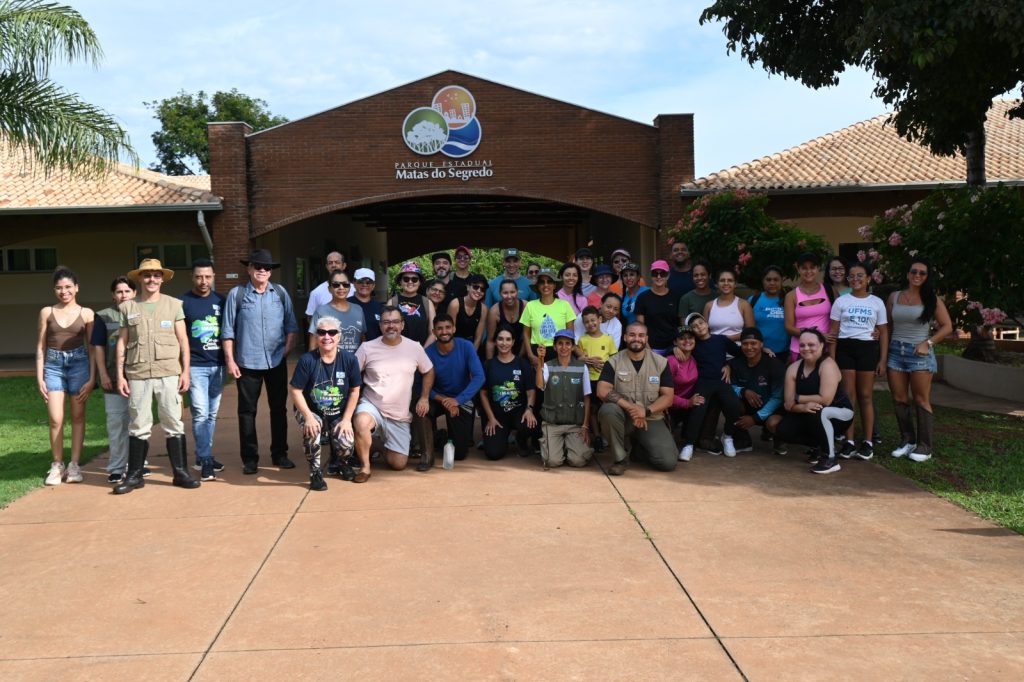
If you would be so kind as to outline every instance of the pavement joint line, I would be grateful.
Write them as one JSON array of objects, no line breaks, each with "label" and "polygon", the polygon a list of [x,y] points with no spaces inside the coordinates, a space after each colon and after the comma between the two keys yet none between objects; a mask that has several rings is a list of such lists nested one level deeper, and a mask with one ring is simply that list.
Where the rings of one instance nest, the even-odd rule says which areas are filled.
[{"label": "pavement joint line", "polygon": [[644,536],[674,580],[687,598],[718,644],[744,682],[749,682],[749,679],[720,636],[712,625],[680,578],[669,563],[635,511],[627,501],[621,491],[607,472],[602,466],[609,483],[614,490],[633,519],[642,532]]},{"label": "pavement joint line", "polygon": [[723,639],[734,640],[760,640],[793,639],[838,638],[904,637],[921,636],[930,636],[953,637],[968,635],[1017,635],[1024,634],[1024,630],[971,631],[973,630],[955,631],[922,631],[891,633],[882,632],[874,633],[869,632],[812,634],[804,635],[723,635]]},{"label": "pavement joint line", "polygon": [[614,500],[605,500],[604,501],[550,502],[512,503],[489,504],[485,503],[450,505],[444,506],[430,505],[403,507],[368,507],[337,509],[320,509],[299,511],[300,514],[321,514],[330,513],[412,511],[432,509],[444,510],[449,509],[492,509],[522,507],[570,506],[585,505],[609,505],[618,506]]},{"label": "pavement joint line", "polygon": [[261,512],[249,514],[209,514],[194,516],[174,517],[170,516],[102,518],[90,519],[55,519],[43,521],[18,521],[7,523],[0,523],[0,529],[7,527],[60,524],[105,523],[111,522],[150,521],[166,520],[171,521],[176,521],[229,518],[241,518],[253,516],[284,516],[290,513],[286,511],[278,512]]},{"label": "pavement joint line", "polygon": [[246,585],[202,655],[188,678],[189,681],[193,680],[223,632],[261,572],[297,515],[299,510],[311,492],[307,489],[294,509],[278,535],[249,581]]}]

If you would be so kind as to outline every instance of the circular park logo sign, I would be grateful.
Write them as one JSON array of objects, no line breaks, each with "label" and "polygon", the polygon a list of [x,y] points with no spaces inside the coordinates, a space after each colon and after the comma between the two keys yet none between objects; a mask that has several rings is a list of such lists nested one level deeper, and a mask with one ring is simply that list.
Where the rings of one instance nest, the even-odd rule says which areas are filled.
[{"label": "circular park logo sign", "polygon": [[434,96],[430,107],[419,107],[411,111],[406,117],[403,124],[403,139],[410,150],[421,155],[430,155],[440,152],[448,157],[459,158],[467,156],[476,150],[481,140],[482,130],[476,115],[476,101],[466,88],[454,84],[442,88]]}]

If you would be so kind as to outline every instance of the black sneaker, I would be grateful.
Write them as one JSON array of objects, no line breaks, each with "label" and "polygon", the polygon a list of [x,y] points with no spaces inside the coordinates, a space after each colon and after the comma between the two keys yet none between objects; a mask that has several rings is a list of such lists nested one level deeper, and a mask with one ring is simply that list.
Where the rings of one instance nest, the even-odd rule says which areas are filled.
[{"label": "black sneaker", "polygon": [[214,461],[210,460],[202,463],[201,468],[201,481],[210,481],[215,480],[215,466]]},{"label": "black sneaker", "polygon": [[702,449],[709,454],[714,455],[721,455],[723,451],[723,447],[721,441],[716,438],[709,441],[702,441],[700,445],[701,449]]},{"label": "black sneaker", "polygon": [[272,458],[272,464],[277,467],[281,469],[292,469],[296,466],[286,455],[275,458]]},{"label": "black sneaker", "polygon": [[148,467],[143,467],[142,472],[142,476],[145,477],[150,477],[152,472],[151,471]]},{"label": "black sneaker", "polygon": [[868,441],[863,441],[861,445],[853,454],[855,457],[866,461],[872,459],[873,455],[873,444]]},{"label": "black sneaker", "polygon": [[811,448],[805,451],[806,456],[807,454],[806,462],[810,464],[817,464],[822,457],[821,452],[819,448]]},{"label": "black sneaker", "polygon": [[319,470],[310,474],[310,485],[309,487],[311,491],[322,491],[327,489],[327,485],[323,477],[323,475]]},{"label": "black sneaker", "polygon": [[243,465],[242,473],[246,475],[250,475],[258,473],[258,464],[254,461],[246,461]]},{"label": "black sneaker", "polygon": [[772,440],[773,454],[780,456],[784,456],[788,454],[788,449],[786,443],[782,442],[777,438],[773,438]]},{"label": "black sneaker", "polygon": [[[213,470],[216,472],[222,472],[224,469],[224,464],[221,463],[214,458],[212,459],[213,465]],[[202,463],[197,459],[195,463],[192,467],[194,471],[202,471]]]},{"label": "black sneaker", "polygon": [[857,450],[855,445],[852,441],[844,440],[841,448],[836,453],[838,456],[844,459],[849,459],[856,454]]},{"label": "black sneaker", "polygon": [[108,483],[115,485],[121,483],[125,480],[125,473],[121,472],[110,473],[107,479]]},{"label": "black sneaker", "polygon": [[352,481],[355,477],[355,473],[353,468],[344,463],[340,464],[339,475],[342,481]]},{"label": "black sneaker", "polygon": [[333,476],[339,475],[342,470],[342,464],[339,456],[335,454],[331,454],[327,467],[327,474]]},{"label": "black sneaker", "polygon": [[822,457],[815,466],[811,469],[812,473],[819,474],[829,474],[839,471],[841,467],[838,461],[835,457]]}]

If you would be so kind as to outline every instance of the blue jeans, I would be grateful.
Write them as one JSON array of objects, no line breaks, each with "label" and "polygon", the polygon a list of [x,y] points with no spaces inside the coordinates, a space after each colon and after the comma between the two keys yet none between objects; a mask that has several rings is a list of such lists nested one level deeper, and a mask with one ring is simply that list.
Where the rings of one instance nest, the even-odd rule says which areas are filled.
[{"label": "blue jeans", "polygon": [[190,379],[189,398],[196,457],[199,462],[212,456],[212,445],[218,411],[223,391],[224,377],[224,366],[192,366],[190,370]]}]

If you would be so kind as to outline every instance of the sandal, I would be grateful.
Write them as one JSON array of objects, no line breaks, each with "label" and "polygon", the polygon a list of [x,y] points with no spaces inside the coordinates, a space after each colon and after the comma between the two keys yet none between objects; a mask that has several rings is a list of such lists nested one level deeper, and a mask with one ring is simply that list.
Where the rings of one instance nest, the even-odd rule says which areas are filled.
[{"label": "sandal", "polygon": [[371,476],[370,472],[361,471],[356,474],[354,478],[352,479],[354,483],[364,483],[368,481]]}]

